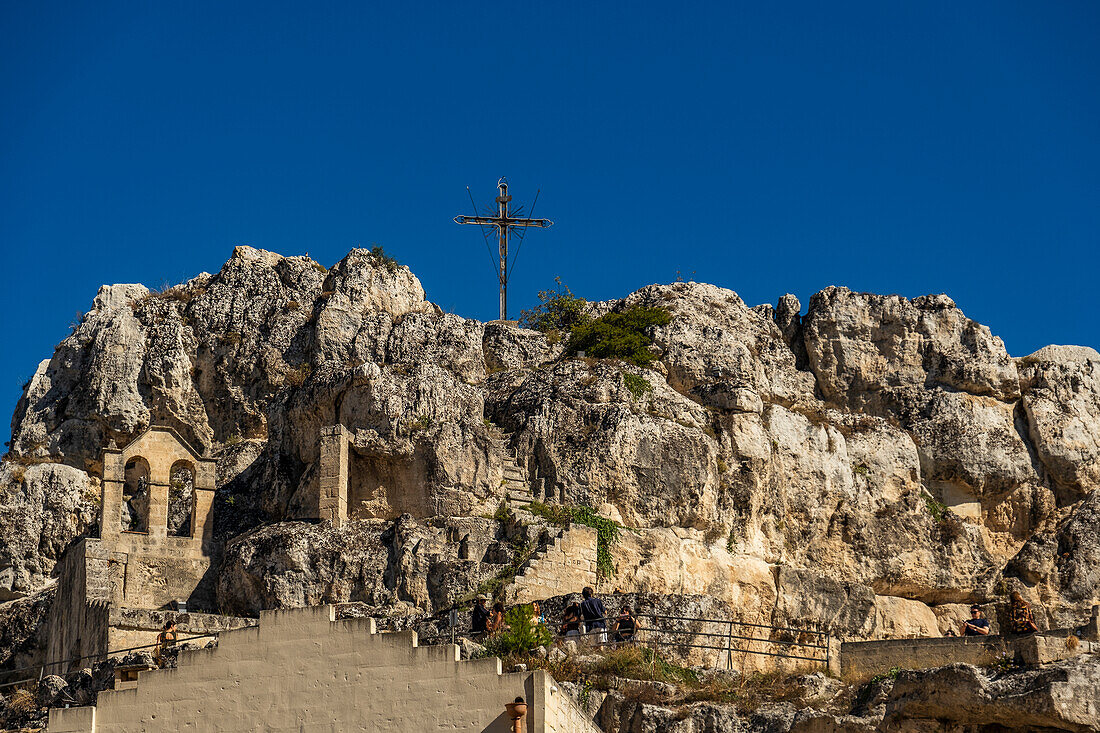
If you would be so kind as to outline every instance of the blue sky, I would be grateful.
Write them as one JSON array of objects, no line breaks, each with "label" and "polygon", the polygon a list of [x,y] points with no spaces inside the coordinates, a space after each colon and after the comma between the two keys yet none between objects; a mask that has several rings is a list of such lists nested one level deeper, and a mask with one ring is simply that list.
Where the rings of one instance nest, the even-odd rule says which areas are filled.
[{"label": "blue sky", "polygon": [[542,189],[536,214],[556,220],[555,228],[529,234],[512,277],[512,309],[527,307],[559,274],[577,294],[600,300],[681,276],[731,287],[752,305],[792,292],[802,299],[830,284],[908,296],[944,292],[1005,340],[1011,355],[1024,355],[1050,342],[1100,346],[1096,277],[1100,258],[1100,6],[1097,2],[600,4],[560,3],[61,3],[45,0],[0,5],[0,285],[0,413],[10,415],[24,380],[66,334],[74,312],[87,310],[100,283],[174,283],[220,267],[237,243],[312,257],[330,266],[354,246],[380,243],[419,276],[431,300],[466,317],[495,318],[496,282],[478,230],[450,221],[470,209],[465,186],[486,204],[500,175],[508,175],[518,204]]}]

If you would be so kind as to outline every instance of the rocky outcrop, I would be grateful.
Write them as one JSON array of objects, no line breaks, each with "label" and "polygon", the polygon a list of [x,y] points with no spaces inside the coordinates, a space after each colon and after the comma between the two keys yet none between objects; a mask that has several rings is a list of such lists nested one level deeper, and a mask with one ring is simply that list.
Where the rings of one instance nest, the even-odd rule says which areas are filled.
[{"label": "rocky outcrop", "polygon": [[44,463],[26,465],[22,463],[6,461],[0,463],[0,601],[33,592],[42,586],[50,576],[55,563],[74,540],[92,533],[97,528],[100,499],[99,482],[83,471],[64,464]]},{"label": "rocky outcrop", "polygon": [[943,295],[925,296],[911,300],[902,297],[855,293],[843,287],[829,287],[813,296],[802,324],[808,357],[822,393],[829,400],[850,409],[879,414],[906,415],[913,407],[913,397],[926,390],[945,389],[1007,401],[1019,397],[1019,374],[1002,341],[990,333],[989,329],[965,317],[950,298]]},{"label": "rocky outcrop", "polygon": [[41,663],[44,659],[44,651],[46,643],[47,616],[55,595],[56,587],[51,585],[28,596],[0,604],[0,669],[14,669]]},{"label": "rocky outcrop", "polygon": [[1100,491],[1094,491],[1089,497],[1078,504],[1070,515],[1053,530],[1041,532],[1030,538],[1009,564],[1005,574],[1023,582],[1024,590],[1046,611],[1054,625],[1073,626],[1081,624],[1085,619],[1083,608],[1095,602],[1100,593]]},{"label": "rocky outcrop", "polygon": [[[1047,624],[1081,622],[1098,598],[1095,505],[1100,472],[1100,355],[1084,347],[1050,347],[1014,360],[989,329],[967,318],[946,295],[909,299],[828,288],[812,297],[805,316],[794,296],[751,309],[731,290],[699,283],[657,284],[589,308],[594,316],[639,305],[664,308],[671,320],[650,330],[654,360],[647,369],[612,360],[565,358],[563,341],[498,321],[486,324],[444,313],[429,302],[413,273],[378,252],[355,250],[329,270],[311,260],[239,246],[220,270],[158,293],[137,285],[104,286],[75,330],[34,373],[13,415],[11,450],[0,468],[0,600],[40,589],[72,540],[96,533],[101,448],[124,443],[149,424],[170,425],[201,452],[219,460],[214,534],[229,543],[218,583],[224,610],[234,612],[329,601],[354,601],[394,613],[433,613],[508,565],[516,549],[488,519],[504,492],[499,425],[521,473],[551,501],[588,506],[632,528],[612,552],[624,590],[711,596],[748,619],[782,622],[825,621],[841,636],[928,634],[956,620],[958,604],[1000,601],[1010,588],[1021,588]],[[348,434],[351,523],[339,530],[294,521],[316,516],[320,432],[338,425]],[[460,520],[485,546],[461,559],[449,527]]]},{"label": "rocky outcrop", "polygon": [[1071,662],[1062,662],[1001,676],[992,675],[967,665],[955,665],[925,672],[904,672],[898,678],[887,699],[884,725],[891,729],[922,722],[944,726],[1000,726],[1000,730],[1019,730],[1096,731],[1100,726],[1100,659],[1092,654]]},{"label": "rocky outcrop", "polygon": [[1086,347],[1048,346],[1018,361],[1025,392],[1022,402],[1026,415],[1029,434],[1038,457],[1053,480],[1055,488],[1066,493],[1069,501],[1100,488],[1100,352]]},{"label": "rocky outcrop", "polygon": [[509,526],[478,517],[442,519],[422,524],[406,514],[396,520],[361,520],[336,528],[326,525],[286,523],[267,526],[236,538],[227,546],[217,592],[219,606],[225,614],[256,615],[263,609],[300,607],[334,603],[356,603],[377,616],[428,616],[471,594],[483,581],[493,578],[515,560],[516,546],[530,545],[538,530],[531,527]]},{"label": "rocky outcrop", "polygon": [[[1100,660],[1092,655],[1075,663],[1058,662],[1041,669],[994,673],[959,664],[933,670],[901,672],[896,679],[870,683],[854,693],[855,704],[845,707],[843,701],[852,697],[811,675],[793,681],[791,687],[792,703],[763,703],[757,709],[707,702],[669,705],[668,697],[676,697],[673,685],[615,683],[620,687],[605,696],[595,718],[604,730],[619,733],[740,733],[744,731],[769,731],[797,733],[867,733],[883,731],[947,733],[962,730],[1035,731],[1061,731],[1081,733],[1100,729]],[[745,697],[749,697],[753,682],[749,682]]]}]

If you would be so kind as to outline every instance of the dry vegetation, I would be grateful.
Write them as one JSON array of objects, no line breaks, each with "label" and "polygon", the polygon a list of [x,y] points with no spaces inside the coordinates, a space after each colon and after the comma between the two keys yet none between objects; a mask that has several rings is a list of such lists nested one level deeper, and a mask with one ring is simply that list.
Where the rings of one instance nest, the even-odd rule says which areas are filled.
[{"label": "dry vegetation", "polygon": [[[672,664],[647,648],[633,646],[609,650],[594,655],[574,656],[555,662],[528,654],[512,655],[505,660],[505,667],[521,663],[531,668],[543,668],[560,682],[572,682],[591,689],[604,690],[618,689],[630,700],[674,708],[705,701],[734,705],[742,713],[753,712],[765,704],[796,700],[802,691],[797,681],[801,675],[797,673],[755,673],[743,676],[710,674]],[[629,681],[667,683],[660,685],[629,684]]]}]

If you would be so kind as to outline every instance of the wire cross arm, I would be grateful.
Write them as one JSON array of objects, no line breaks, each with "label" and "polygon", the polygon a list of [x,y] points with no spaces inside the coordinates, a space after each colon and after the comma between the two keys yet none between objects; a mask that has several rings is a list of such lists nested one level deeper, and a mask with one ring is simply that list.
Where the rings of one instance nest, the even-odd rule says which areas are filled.
[{"label": "wire cross arm", "polygon": [[548,219],[541,219],[507,218],[483,216],[468,216],[461,215],[453,217],[453,221],[458,224],[473,224],[485,226],[507,226],[524,227],[528,226],[546,228],[553,226],[554,222]]}]

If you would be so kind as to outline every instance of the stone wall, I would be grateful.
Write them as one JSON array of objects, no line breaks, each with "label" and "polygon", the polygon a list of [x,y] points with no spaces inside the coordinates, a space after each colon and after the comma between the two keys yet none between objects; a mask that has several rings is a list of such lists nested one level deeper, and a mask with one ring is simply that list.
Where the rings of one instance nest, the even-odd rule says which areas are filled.
[{"label": "stone wall", "polygon": [[841,676],[849,681],[864,680],[878,674],[884,674],[893,669],[928,669],[956,663],[963,663],[978,666],[989,666],[1003,659],[1029,664],[1043,664],[1094,651],[1100,651],[1100,643],[1078,639],[1074,642],[1066,642],[1070,634],[1068,630],[1056,630],[1049,632],[1019,636],[1004,636],[1000,635],[845,642],[841,645],[840,660]]},{"label": "stone wall", "polygon": [[109,605],[112,595],[110,565],[111,559],[98,540],[85,538],[69,549],[58,565],[58,591],[47,622],[48,628],[46,662],[52,665],[46,670],[50,673],[63,674],[71,668],[80,668],[77,663],[57,667],[65,660],[103,655],[107,652],[107,629],[109,621]]},{"label": "stone wall", "polygon": [[[168,618],[179,619],[181,632],[204,633],[248,625],[252,620],[201,613],[177,613],[166,610],[152,610],[166,606],[166,599],[193,599],[209,566],[209,560],[189,560],[149,557],[110,550],[104,541],[86,537],[71,548],[59,564],[58,594],[48,621],[48,643],[46,660],[55,674],[88,665],[75,662],[61,664],[81,657],[100,658],[110,651],[152,643]],[[137,608],[121,605],[126,602],[137,604]]]},{"label": "stone wall", "polygon": [[326,426],[320,431],[317,494],[302,507],[303,518],[331,521],[336,528],[353,519],[394,518],[406,512],[418,517],[430,516],[441,513],[441,509],[429,495],[428,461],[411,446],[408,452],[377,451],[376,447],[356,446],[354,436],[342,425]]},{"label": "stone wall", "polygon": [[96,708],[51,709],[49,724],[50,733],[94,733],[99,730],[125,733],[151,730],[226,731],[260,730],[273,731],[456,731],[506,733],[512,729],[503,707],[519,695],[529,702],[526,733],[596,733],[597,729],[545,671],[502,674],[498,658],[460,661],[457,646],[418,647],[415,632],[379,634],[372,619],[335,620],[335,608],[327,607],[263,612],[259,626],[223,633],[216,648],[180,652],[178,668],[141,673],[136,688],[100,693]]},{"label": "stone wall", "polygon": [[[176,622],[177,630],[181,640],[191,636],[212,634],[257,625],[256,619],[200,613],[184,613],[128,608],[111,608],[108,620],[108,647],[111,651],[154,644],[165,623],[170,620]],[[210,637],[195,640],[200,646],[209,643]]]},{"label": "stone wall", "polygon": [[521,604],[569,593],[579,592],[586,586],[595,586],[597,581],[597,531],[590,527],[574,524],[551,542],[545,550],[533,556],[512,583],[504,590],[509,603]]}]

